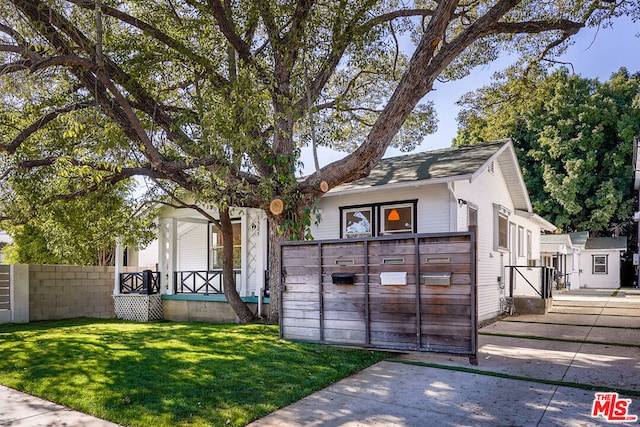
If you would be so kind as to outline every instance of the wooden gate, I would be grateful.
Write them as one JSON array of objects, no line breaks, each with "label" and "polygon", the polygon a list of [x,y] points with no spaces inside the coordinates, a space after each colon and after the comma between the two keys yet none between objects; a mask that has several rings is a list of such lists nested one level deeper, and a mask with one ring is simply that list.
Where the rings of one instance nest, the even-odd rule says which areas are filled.
[{"label": "wooden gate", "polygon": [[477,293],[475,269],[476,252],[474,233],[448,233],[444,234],[420,234],[359,239],[291,242],[281,244],[280,335],[286,340],[368,347],[383,349],[429,351],[467,355],[475,362],[477,347]]}]

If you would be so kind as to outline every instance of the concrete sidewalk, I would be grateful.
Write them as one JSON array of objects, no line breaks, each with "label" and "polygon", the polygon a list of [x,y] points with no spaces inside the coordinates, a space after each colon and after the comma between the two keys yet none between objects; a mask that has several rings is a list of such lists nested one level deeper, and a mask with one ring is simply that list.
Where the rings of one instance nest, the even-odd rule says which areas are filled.
[{"label": "concrete sidewalk", "polygon": [[[588,386],[604,387],[620,393],[620,398],[632,399],[627,414],[640,416],[640,333],[640,291],[626,293],[619,292],[616,298],[610,297],[612,292],[571,292],[555,297],[552,313],[542,316],[515,316],[480,329],[478,366],[469,366],[467,358],[427,353],[410,353],[399,356],[397,360],[382,362],[251,424],[250,427],[353,426],[595,426],[609,425],[604,418],[590,417],[595,394]],[[640,425],[635,421],[616,425]],[[625,311],[619,314],[612,314],[617,308]]]},{"label": "concrete sidewalk", "polygon": [[0,426],[23,427],[49,427],[66,426],[73,427],[77,426],[96,427],[114,427],[118,425],[83,413],[71,410],[65,407],[0,385]]}]

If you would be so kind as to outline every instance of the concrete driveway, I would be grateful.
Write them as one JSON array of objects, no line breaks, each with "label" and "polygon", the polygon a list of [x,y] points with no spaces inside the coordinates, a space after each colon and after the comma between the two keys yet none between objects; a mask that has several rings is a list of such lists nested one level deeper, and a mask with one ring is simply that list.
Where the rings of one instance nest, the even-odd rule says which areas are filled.
[{"label": "concrete driveway", "polygon": [[[640,425],[633,418],[640,415],[640,289],[622,289],[614,297],[611,290],[577,290],[555,295],[552,311],[546,315],[513,316],[480,329],[478,366],[469,366],[467,358],[424,353],[408,353],[377,364],[253,423],[251,427],[343,426],[587,426],[618,425]],[[602,399],[596,419],[591,416],[596,393],[607,393]],[[613,392],[619,393],[616,413],[606,411],[606,399],[615,399]]]}]

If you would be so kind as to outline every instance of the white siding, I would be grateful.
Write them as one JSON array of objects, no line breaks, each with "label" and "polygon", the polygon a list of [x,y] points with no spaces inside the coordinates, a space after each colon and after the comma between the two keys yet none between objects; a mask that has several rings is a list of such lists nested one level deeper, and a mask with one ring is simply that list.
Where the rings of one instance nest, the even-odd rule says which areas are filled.
[{"label": "white siding", "polygon": [[450,230],[450,209],[456,209],[449,204],[449,193],[445,184],[439,185],[424,185],[393,190],[385,189],[379,189],[354,194],[336,195],[327,195],[320,200],[318,206],[321,210],[321,221],[319,225],[312,225],[311,230],[314,239],[340,239],[340,207],[381,203],[390,203],[407,200],[417,200],[417,233],[428,233],[445,232]]},{"label": "white siding", "polygon": [[[499,164],[495,161],[493,174],[485,169],[473,182],[464,181],[456,182],[454,190],[457,199],[465,200],[478,208],[478,254],[477,267],[478,299],[478,314],[479,320],[489,319],[499,314],[501,297],[508,293],[508,272],[505,267],[511,264],[511,250],[515,251],[516,265],[527,265],[526,240],[523,256],[518,256],[517,246],[507,251],[499,251],[494,249],[494,204],[502,205],[511,212],[507,221],[514,224],[517,234],[518,226],[523,226],[525,241],[528,229],[532,233],[532,259],[540,259],[540,226],[529,219],[515,214],[516,207],[511,198]],[[466,221],[457,228],[466,229]],[[468,206],[463,204],[460,208],[466,210]],[[507,240],[512,241],[512,235]]]},{"label": "white siding", "polygon": [[[580,279],[580,286],[586,288],[616,289],[620,287],[620,252],[615,250],[597,250],[585,250],[581,253],[580,262],[580,267],[582,271]],[[602,255],[607,256],[608,263],[606,275],[603,273],[593,274],[593,255]]]}]

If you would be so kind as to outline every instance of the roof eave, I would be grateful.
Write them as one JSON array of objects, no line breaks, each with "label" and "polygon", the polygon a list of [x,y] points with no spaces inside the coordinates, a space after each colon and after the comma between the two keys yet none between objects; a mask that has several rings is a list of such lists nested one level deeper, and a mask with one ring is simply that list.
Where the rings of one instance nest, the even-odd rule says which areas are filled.
[{"label": "roof eave", "polygon": [[366,186],[340,190],[338,186],[324,194],[323,197],[327,197],[348,195],[357,193],[359,194],[383,190],[390,190],[404,188],[412,188],[427,185],[445,184],[458,181],[469,181],[473,178],[471,174],[461,175],[450,177],[401,182],[397,183],[372,186]]}]

